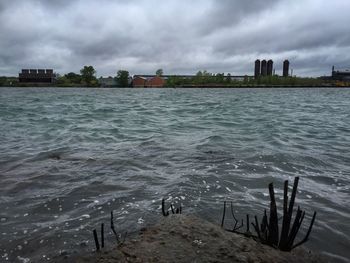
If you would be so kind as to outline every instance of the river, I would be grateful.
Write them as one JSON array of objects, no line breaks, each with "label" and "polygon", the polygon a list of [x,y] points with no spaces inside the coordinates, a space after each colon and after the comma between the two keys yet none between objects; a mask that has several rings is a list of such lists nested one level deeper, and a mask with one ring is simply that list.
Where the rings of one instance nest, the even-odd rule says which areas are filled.
[{"label": "river", "polygon": [[[237,218],[245,218],[245,213],[261,215],[269,205],[268,184],[274,182],[280,214],[283,195],[283,182],[288,179],[291,185],[295,176],[301,177],[296,201],[307,213],[304,225],[308,226],[313,210],[318,212],[311,238],[304,246],[329,256],[336,262],[349,262],[350,254],[350,89],[333,88],[293,89],[273,88],[257,89],[140,89],[0,88],[0,262],[26,262],[49,261],[61,254],[82,253],[95,249],[91,231],[103,222],[108,226],[110,211],[114,211],[115,223],[119,232],[135,233],[141,228],[158,220],[161,216],[161,198],[166,198],[168,202],[181,203],[184,213],[197,215],[210,221],[220,224],[223,200],[232,201]],[[106,226],[107,245],[112,246],[113,237]]]}]

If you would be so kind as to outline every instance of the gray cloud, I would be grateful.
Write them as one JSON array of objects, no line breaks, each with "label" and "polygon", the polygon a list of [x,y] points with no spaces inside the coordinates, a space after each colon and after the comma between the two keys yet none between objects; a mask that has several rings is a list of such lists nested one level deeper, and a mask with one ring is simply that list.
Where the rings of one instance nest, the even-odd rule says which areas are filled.
[{"label": "gray cloud", "polygon": [[121,0],[117,1],[107,0],[94,1],[90,0],[1,0],[0,5],[0,75],[16,75],[21,68],[53,67],[60,73],[72,71],[78,72],[83,65],[91,64],[96,68],[99,75],[114,75],[119,68],[128,69],[132,74],[145,73],[153,73],[158,68],[163,68],[166,73],[182,74],[195,72],[204,69],[214,72],[224,72],[234,74],[253,74],[253,61],[257,58],[271,58],[275,61],[276,71],[280,71],[283,59],[288,58],[297,74],[315,76],[328,74],[333,64],[339,67],[350,67],[350,37],[347,33],[350,20],[347,14],[350,4],[349,0],[336,0],[331,2],[324,0],[298,0],[294,1],[278,0],[219,0],[196,0],[192,1],[178,0]]}]

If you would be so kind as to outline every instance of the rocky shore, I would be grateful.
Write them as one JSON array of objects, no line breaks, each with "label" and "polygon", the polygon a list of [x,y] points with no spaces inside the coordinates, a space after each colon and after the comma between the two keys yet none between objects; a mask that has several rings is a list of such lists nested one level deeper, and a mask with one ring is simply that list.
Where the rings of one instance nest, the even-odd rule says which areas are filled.
[{"label": "rocky shore", "polygon": [[328,262],[325,258],[300,248],[295,249],[291,252],[283,252],[261,244],[250,238],[240,235],[228,232],[216,225],[193,216],[176,215],[172,215],[164,218],[156,225],[142,230],[138,237],[127,240],[121,247],[116,247],[112,250],[97,252],[87,256],[78,256],[74,258],[65,258],[57,259],[56,262],[83,262],[88,263],[96,262],[100,263],[123,262],[243,262],[293,262],[297,263],[308,262]]}]

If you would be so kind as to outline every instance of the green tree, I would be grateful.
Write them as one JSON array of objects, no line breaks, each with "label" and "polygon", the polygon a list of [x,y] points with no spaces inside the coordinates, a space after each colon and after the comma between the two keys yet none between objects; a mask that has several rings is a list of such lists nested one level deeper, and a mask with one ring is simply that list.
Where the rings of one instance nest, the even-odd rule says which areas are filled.
[{"label": "green tree", "polygon": [[159,69],[156,71],[156,75],[160,77],[161,76],[163,75],[163,69]]},{"label": "green tree", "polygon": [[7,83],[7,78],[5,77],[0,77],[0,86],[5,86]]},{"label": "green tree", "polygon": [[119,70],[117,73],[117,74],[116,78],[115,78],[118,83],[118,86],[123,87],[128,87],[129,85],[129,72],[125,70]]},{"label": "green tree", "polygon": [[72,84],[81,84],[82,80],[82,76],[73,72],[71,72],[64,75],[64,76],[66,80]]},{"label": "green tree", "polygon": [[93,66],[84,66],[84,68],[80,70],[81,76],[82,76],[82,80],[88,85],[95,85],[97,83],[96,76],[95,78],[96,71]]}]

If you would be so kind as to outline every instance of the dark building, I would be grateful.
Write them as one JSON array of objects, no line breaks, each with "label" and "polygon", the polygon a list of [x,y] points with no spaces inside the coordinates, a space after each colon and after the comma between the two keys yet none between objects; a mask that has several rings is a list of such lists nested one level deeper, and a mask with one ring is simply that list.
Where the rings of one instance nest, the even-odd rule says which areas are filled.
[{"label": "dark building", "polygon": [[333,65],[332,70],[332,78],[333,80],[346,81],[350,81],[350,70],[335,70],[335,68]]},{"label": "dark building", "polygon": [[22,83],[52,83],[56,80],[56,75],[54,74],[53,69],[22,69],[22,71],[19,75],[19,82]]},{"label": "dark building", "polygon": [[273,61],[272,60],[268,60],[267,65],[267,74],[268,76],[272,76],[273,72]]},{"label": "dark building", "polygon": [[263,76],[267,76],[267,62],[266,60],[262,60],[261,65],[261,75]]},{"label": "dark building", "polygon": [[289,68],[290,64],[288,60],[285,60],[283,64],[283,77],[288,77],[289,75]]},{"label": "dark building", "polygon": [[254,77],[256,78],[260,77],[261,73],[261,63],[259,59],[258,58],[255,62],[255,70]]}]

